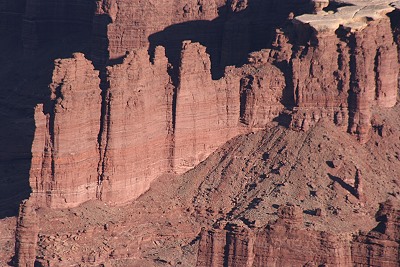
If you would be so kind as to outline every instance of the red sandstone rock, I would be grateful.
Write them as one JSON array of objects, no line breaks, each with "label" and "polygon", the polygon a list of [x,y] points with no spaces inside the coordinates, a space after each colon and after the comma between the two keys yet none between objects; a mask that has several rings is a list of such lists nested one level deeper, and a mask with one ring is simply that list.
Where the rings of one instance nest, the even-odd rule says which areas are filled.
[{"label": "red sandstone rock", "polygon": [[39,206],[60,207],[76,206],[85,201],[95,199],[98,185],[98,169],[99,158],[98,137],[100,126],[101,98],[100,94],[98,72],[94,70],[91,62],[85,59],[83,54],[74,54],[74,58],[70,59],[57,60],[53,75],[53,81],[50,86],[51,94],[49,103],[44,105],[38,105],[35,110],[35,116],[36,124],[35,137],[32,147],[32,160],[30,174],[30,183],[32,190],[32,196]]},{"label": "red sandstone rock", "polygon": [[[191,0],[182,2],[177,0],[168,0],[160,4],[149,1],[134,2],[127,0],[104,0],[98,2],[97,14],[94,19],[94,34],[95,42],[102,45],[94,50],[93,58],[95,62],[105,62],[109,59],[114,59],[124,56],[124,52],[142,48],[148,48],[149,44],[149,36],[157,32],[161,31],[168,26],[188,21],[203,20],[210,20],[215,19],[218,15],[217,8],[222,5],[221,1],[203,1]],[[172,35],[167,38],[173,38]]]},{"label": "red sandstone rock", "polygon": [[[356,135],[363,144],[371,137],[372,111],[395,106],[398,92],[398,49],[394,42],[389,18],[373,16],[333,30],[316,28],[299,19],[277,32],[272,48],[251,54],[250,63],[239,68],[229,67],[220,81],[211,78],[211,62],[205,47],[198,43],[184,42],[175,89],[163,48],[157,48],[152,62],[144,49],[135,50],[125,57],[122,63],[109,68],[103,110],[101,104],[98,73],[82,54],[75,54],[73,59],[58,60],[53,75],[50,104],[38,105],[35,112],[36,128],[30,177],[32,197],[21,209],[16,238],[16,258],[19,266],[31,266],[35,256],[38,227],[33,205],[61,208],[76,206],[88,200],[99,199],[116,205],[135,199],[150,188],[150,183],[160,174],[173,171],[181,173],[195,166],[228,140],[236,135],[265,127],[286,109],[293,109],[291,127],[307,131],[298,142],[309,145],[316,124],[330,121]],[[398,210],[387,202],[378,213],[379,226],[367,234],[360,234],[354,238],[305,228],[301,210],[293,205],[278,208],[279,219],[265,227],[253,229],[261,223],[243,220],[222,230],[202,231],[197,262],[199,266],[219,265],[239,266],[336,265],[371,264],[379,266],[395,266],[398,262]],[[234,183],[229,176],[239,174],[239,169],[221,170],[223,177],[218,185],[208,190],[199,187],[194,203],[198,213],[190,216],[215,216],[215,203],[225,205],[218,212],[225,214],[229,208],[248,206],[250,210],[265,199],[261,198],[245,199],[252,194],[239,198],[240,194],[257,190],[258,180],[276,179],[269,197],[299,195],[304,202],[308,193],[318,200],[327,196],[320,194],[332,189],[336,195],[351,193],[367,204],[376,202],[362,196],[364,192],[372,191],[357,167],[355,185],[347,184],[346,175],[342,179],[329,174],[332,183],[318,188],[312,183],[298,191],[290,191],[292,172],[314,162],[302,162],[280,142],[285,133],[277,129],[273,145],[282,145],[274,157],[266,156],[261,166],[271,166],[269,174],[253,172],[254,177],[235,177],[241,181]],[[223,0],[205,5],[201,0],[182,4],[172,0],[157,7],[147,0],[141,5],[125,1],[106,1],[98,2],[95,26],[100,28],[98,38],[104,46],[94,49],[95,59],[116,59],[134,48],[147,47],[150,35],[173,23],[202,19],[211,20],[217,16],[217,7],[222,6]],[[247,54],[254,39],[247,31],[253,24],[263,25],[265,21],[256,15],[254,19],[233,19],[226,26],[223,44],[244,36],[247,41],[237,47],[225,48],[220,58],[229,58],[229,53]],[[50,22],[63,18],[61,7],[55,5],[53,17],[43,21],[47,12],[39,13],[44,2],[30,1],[27,9],[24,35],[27,47],[34,46],[39,42],[37,29]],[[142,256],[138,251],[130,252],[123,246],[111,252],[90,253],[81,257],[81,261],[92,264],[114,258],[133,258]],[[250,13],[253,1],[230,1],[232,13]],[[244,21],[244,34],[228,33]],[[218,190],[229,193],[240,192],[231,200]],[[242,172],[253,170],[259,165],[250,166],[247,161]],[[357,201],[347,194],[345,200],[354,206]],[[388,152],[386,161],[392,161],[399,157]],[[340,214],[340,207],[329,207],[335,215]],[[204,199],[212,201],[213,207],[202,209],[207,204]],[[241,156],[253,156],[258,147]],[[73,10],[79,10],[80,4],[72,2]],[[228,165],[239,166],[235,157]],[[393,129],[380,137],[395,134]],[[396,185],[390,195],[397,196]],[[302,145],[293,148],[304,150]],[[364,166],[370,174],[374,171]],[[57,265],[56,260],[47,264]]]},{"label": "red sandstone rock", "polygon": [[[245,227],[234,227],[223,230],[202,231],[199,247],[197,266],[223,266],[228,263],[232,266],[332,266],[374,265],[379,266],[395,266],[399,263],[398,246],[399,237],[398,210],[394,209],[392,204],[387,202],[381,206],[376,219],[385,225],[379,226],[367,235],[358,235],[353,242],[349,236],[336,236],[331,233],[309,230],[299,230],[303,226],[299,224],[294,224],[289,220],[298,216],[293,214],[293,206],[287,206],[280,210],[281,218],[275,223],[269,224],[263,228],[251,230]],[[220,249],[225,246],[225,250]]]},{"label": "red sandstone rock", "polygon": [[[375,44],[368,46],[364,36],[375,36],[382,32],[387,35],[390,30],[389,20],[381,19],[355,35],[351,32],[345,35],[328,32],[309,36],[311,42],[307,49],[294,42],[299,50],[289,58],[287,49],[297,50],[286,44],[291,38],[282,38],[282,33],[277,31],[277,41],[268,59],[268,51],[252,54],[251,63],[238,69],[228,68],[223,78],[217,81],[211,79],[211,62],[203,46],[195,43],[185,42],[183,46],[178,83],[175,97],[167,70],[167,60],[160,55],[160,49],[156,50],[155,64],[150,63],[145,51],[135,52],[136,58],[131,60],[129,55],[124,63],[109,70],[109,87],[101,140],[101,160],[99,164],[101,187],[96,197],[112,202],[119,203],[133,199],[147,190],[151,181],[161,173],[173,170],[180,173],[189,169],[203,160],[219,146],[237,134],[256,128],[263,128],[283,111],[285,103],[295,102],[292,126],[306,131],[320,120],[331,120],[357,134],[362,142],[367,141],[371,126],[371,111],[374,104],[384,107],[395,105],[396,96],[392,86],[398,75],[398,70],[381,66],[399,64],[385,55],[396,52],[392,38],[379,38],[381,44],[375,55],[368,58],[358,56],[376,48]],[[133,115],[138,107],[142,114],[151,113],[151,118],[143,117],[143,127],[147,128],[150,121],[158,121],[159,130],[145,130],[137,128],[138,122],[129,111],[121,111],[122,107],[129,110],[133,104]],[[292,96],[284,93],[287,79],[285,75],[293,79],[293,100],[287,99]],[[284,69],[284,73],[269,64],[269,60],[276,64],[290,62],[291,72]],[[137,94],[131,97],[123,92],[132,90],[129,80],[134,80]],[[148,147],[154,145],[158,148],[151,156],[143,157],[143,151],[149,151]],[[161,95],[161,99],[151,98],[152,102],[147,102],[146,88],[151,88],[149,95]],[[131,70],[133,77],[123,78],[129,64],[137,66]],[[156,80],[154,84],[148,84],[148,80],[154,75],[161,78]],[[141,164],[143,171],[133,166],[142,160],[146,162]],[[387,84],[380,82],[380,77],[386,77],[391,82]],[[303,30],[301,25],[294,28],[295,34]],[[163,134],[149,138],[153,131]],[[134,139],[134,131],[144,135]],[[125,114],[126,118],[121,120],[118,114]],[[369,86],[361,90],[357,90],[364,84]],[[133,122],[131,131],[126,127]],[[127,153],[133,149],[136,153]],[[126,191],[126,185],[132,189]],[[160,113],[152,112],[154,108]],[[153,166],[154,172],[148,166]]]},{"label": "red sandstone rock", "polygon": [[123,203],[134,199],[149,189],[150,183],[161,174],[171,170],[172,152],[173,147],[172,140],[172,99],[173,90],[167,70],[168,64],[164,49],[158,47],[152,64],[146,50],[142,49],[131,53],[125,58],[123,63],[108,69],[109,76],[108,78],[109,88],[106,93],[106,111],[101,136],[101,149],[102,157],[99,167],[101,174],[98,198],[108,202],[117,203]]},{"label": "red sandstone rock", "polygon": [[[336,31],[316,32],[304,25],[295,24],[293,36],[301,36],[308,35],[308,44],[304,44],[304,40],[292,39],[292,43],[297,45],[297,51],[291,58],[294,95],[296,104],[294,119],[292,123],[292,127],[306,130],[320,120],[325,119],[332,120],[339,126],[346,126],[349,132],[357,135],[361,142],[368,141],[371,128],[371,113],[374,106],[385,107],[393,107],[396,103],[398,88],[397,84],[399,63],[395,55],[397,49],[392,37],[390,22],[388,17],[369,23],[368,27],[354,32],[343,28]],[[287,49],[293,49],[289,45],[286,50],[278,52],[278,54],[288,54]],[[279,56],[278,59],[287,57]]]},{"label": "red sandstone rock", "polygon": [[[231,229],[217,231],[207,236],[205,231],[202,232],[199,248],[199,252],[197,266],[223,266],[227,263],[231,266],[317,266],[325,265],[342,266],[351,266],[352,263],[349,240],[336,237],[335,235],[323,232],[301,230],[297,228],[288,228],[286,224],[282,222],[268,225],[264,228],[254,230],[238,227]],[[227,247],[223,253],[217,251],[220,246]],[[212,265],[206,260],[213,259]]]},{"label": "red sandstone rock", "polygon": [[20,267],[29,267],[33,266],[36,258],[36,252],[38,237],[39,228],[37,215],[36,214],[35,209],[31,200],[23,202],[20,206],[19,214],[17,223],[15,241],[16,239],[15,248],[15,266]]},{"label": "red sandstone rock", "polygon": [[232,77],[218,81],[213,81],[211,77],[211,63],[208,55],[205,51],[206,48],[197,43],[186,42],[183,46],[181,64],[179,72],[179,87],[177,88],[176,105],[176,114],[174,132],[174,168],[179,174],[193,167],[203,160],[219,146],[234,136],[238,134],[239,112],[239,77]]},{"label": "red sandstone rock", "polygon": [[352,246],[353,263],[357,265],[362,265],[391,266],[395,266],[399,264],[400,260],[398,252],[400,247],[399,243],[400,239],[400,220],[398,206],[394,205],[392,201],[387,201],[381,204],[377,216],[378,226],[367,234],[362,234],[356,237]]}]

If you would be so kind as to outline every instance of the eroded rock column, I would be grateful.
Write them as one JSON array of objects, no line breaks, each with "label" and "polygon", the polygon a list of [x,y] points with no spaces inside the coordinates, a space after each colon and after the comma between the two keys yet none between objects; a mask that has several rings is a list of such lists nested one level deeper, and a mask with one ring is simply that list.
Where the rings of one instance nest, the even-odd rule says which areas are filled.
[{"label": "eroded rock column", "polygon": [[59,207],[69,207],[78,205],[85,201],[95,198],[98,184],[98,173],[97,169],[99,160],[98,137],[100,126],[101,98],[99,84],[98,71],[95,71],[91,62],[85,59],[83,54],[76,53],[72,59],[56,60],[50,90],[50,101],[44,105],[38,105],[35,110],[35,122],[36,126],[35,135],[32,147],[32,160],[30,174],[30,185],[32,189],[32,196],[38,206]]}]

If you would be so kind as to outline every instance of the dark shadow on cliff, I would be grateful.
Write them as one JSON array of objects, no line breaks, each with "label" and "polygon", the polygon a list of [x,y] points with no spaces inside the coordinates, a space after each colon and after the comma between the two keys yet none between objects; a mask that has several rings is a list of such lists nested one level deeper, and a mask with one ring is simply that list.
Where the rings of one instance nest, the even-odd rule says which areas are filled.
[{"label": "dark shadow on cliff", "polygon": [[198,42],[207,48],[207,52],[210,56],[212,67],[212,74],[214,79],[219,79],[223,73],[223,69],[220,65],[220,60],[222,37],[223,20],[220,18],[212,21],[192,21],[173,25],[160,32],[153,34],[149,36],[150,48],[149,47],[150,54],[153,54],[156,46],[163,46],[166,51],[166,55],[173,67],[174,71],[173,78],[177,77],[178,73],[180,58],[182,47],[182,41],[189,40],[193,42]]},{"label": "dark shadow on cliff", "polygon": [[35,127],[34,116],[34,107],[40,103],[44,103],[49,100],[50,92],[48,86],[51,82],[55,59],[71,57],[73,52],[81,52],[88,54],[89,50],[90,38],[89,28],[82,31],[73,31],[77,25],[64,25],[65,33],[61,36],[54,36],[54,39],[44,39],[39,42],[37,47],[24,47],[20,29],[11,34],[1,34],[4,38],[0,43],[1,54],[0,59],[2,63],[0,67],[0,123],[1,127],[0,136],[0,219],[17,215],[19,205],[23,199],[28,198],[31,191],[29,184],[29,173],[31,162],[31,150]]},{"label": "dark shadow on cliff", "polygon": [[308,0],[303,0],[295,2],[287,0],[283,0],[278,2],[273,0],[255,0],[249,2],[247,8],[241,8],[241,1],[232,6],[228,4],[219,8],[219,16],[215,19],[211,21],[200,20],[181,23],[172,25],[159,32],[150,35],[148,39],[150,43],[149,50],[151,56],[154,52],[155,47],[160,45],[166,48],[166,53],[168,58],[174,69],[175,76],[177,76],[179,67],[180,55],[183,41],[188,40],[199,43],[206,47],[211,59],[213,79],[218,79],[222,77],[225,67],[231,65],[240,66],[247,63],[248,53],[260,50],[264,48],[270,48],[275,34],[275,29],[283,25],[292,11],[296,14],[302,14],[309,10]]}]

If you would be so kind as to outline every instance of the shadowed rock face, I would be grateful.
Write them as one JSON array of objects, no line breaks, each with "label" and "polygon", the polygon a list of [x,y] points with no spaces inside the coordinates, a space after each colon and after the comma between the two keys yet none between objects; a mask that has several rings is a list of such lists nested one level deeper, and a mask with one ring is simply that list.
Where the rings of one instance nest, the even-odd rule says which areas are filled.
[{"label": "shadowed rock face", "polygon": [[[367,26],[360,27],[349,19],[348,26],[322,30],[322,26],[315,22],[333,14],[318,13],[314,15],[303,15],[285,23],[284,27],[276,32],[271,48],[250,54],[249,64],[235,68],[229,66],[220,80],[212,80],[210,58],[204,46],[188,41],[183,43],[177,78],[172,75],[163,48],[157,47],[151,61],[145,48],[135,50],[126,56],[120,64],[108,68],[103,81],[103,101],[100,105],[100,81],[91,63],[80,54],[76,54],[75,58],[57,61],[53,76],[51,104],[43,106],[45,115],[41,115],[41,106],[37,108],[36,122],[37,126],[33,148],[33,158],[31,170],[31,186],[40,206],[63,207],[75,206],[91,199],[99,199],[116,204],[124,203],[137,197],[149,189],[151,181],[161,174],[168,172],[182,173],[195,166],[228,140],[239,134],[265,127],[274,120],[280,120],[284,110],[291,116],[290,128],[306,131],[320,121],[331,121],[344,130],[356,135],[362,143],[367,142],[371,133],[372,108],[390,108],[396,104],[397,94],[398,66],[397,47],[393,37],[390,18],[383,14],[373,17]],[[127,23],[118,19],[118,7],[128,5],[124,11],[142,9],[142,5],[114,2],[108,2],[98,6],[97,12],[106,14],[118,25]],[[188,6],[182,16],[190,17],[193,7]],[[385,7],[371,12],[387,12],[394,9]],[[74,141],[79,137],[85,137],[78,147]],[[339,16],[348,6],[338,10]],[[250,3],[241,9],[251,8]],[[200,9],[207,13],[209,9]]]},{"label": "shadowed rock face", "polygon": [[92,28],[92,23],[95,7],[95,0],[78,0],[66,1],[64,0],[55,2],[47,0],[26,0],[26,3],[22,26],[22,36],[25,52],[29,54],[48,43],[63,42],[72,35],[77,35],[81,36],[90,35]]},{"label": "shadowed rock face", "polygon": [[[293,130],[308,133],[320,124],[327,124],[344,136],[358,140],[360,146],[368,143],[375,133],[384,138],[396,133],[376,114],[391,111],[397,105],[399,70],[399,10],[387,0],[375,1],[372,6],[364,1],[336,1],[336,10],[330,10],[328,1],[186,1],[165,0],[162,4],[152,1],[74,1],[53,3],[30,0],[0,5],[0,13],[23,22],[10,27],[20,30],[25,52],[37,50],[46,42],[58,42],[68,35],[92,37],[92,49],[88,55],[76,53],[70,58],[55,60],[48,100],[35,108],[35,126],[29,182],[32,192],[30,199],[21,206],[16,231],[16,264],[29,267],[35,261],[37,248],[38,220],[36,212],[46,208],[57,209],[74,208],[88,201],[99,200],[107,204],[120,205],[134,200],[153,188],[151,184],[161,175],[167,173],[182,174],[196,167],[232,138],[281,124]],[[384,203],[377,216],[378,226],[369,233],[345,237],[316,229],[304,230],[303,214],[294,204],[277,209],[278,220],[253,229],[253,223],[241,224],[229,223],[219,229],[201,231],[197,261],[197,266],[262,266],[266,264],[274,266],[300,265],[304,266],[368,264],[372,262],[379,266],[398,263],[398,210],[390,203]],[[334,171],[328,174],[333,188],[338,184],[350,194],[345,197],[362,205],[367,202],[365,175],[357,168],[347,172],[335,161],[329,161]],[[271,166],[271,173],[281,175],[286,163],[283,159]],[[249,209],[258,205],[261,200],[255,197],[248,205]],[[318,208],[304,213],[320,216],[322,211]],[[235,186],[222,183],[218,184],[235,191]],[[242,190],[253,190],[256,185],[250,184]],[[205,195],[216,193],[211,188]],[[111,254],[101,259],[117,257]],[[224,168],[220,173],[229,176]],[[214,200],[228,198],[221,195]],[[195,212],[212,212],[199,209]]]}]

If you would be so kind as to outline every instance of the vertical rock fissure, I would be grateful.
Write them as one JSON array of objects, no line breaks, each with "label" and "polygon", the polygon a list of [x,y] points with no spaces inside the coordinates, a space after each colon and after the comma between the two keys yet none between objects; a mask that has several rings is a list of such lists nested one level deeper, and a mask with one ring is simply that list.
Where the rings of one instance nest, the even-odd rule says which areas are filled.
[{"label": "vertical rock fissure", "polygon": [[380,61],[381,52],[379,47],[376,51],[376,54],[374,60],[374,69],[375,87],[375,99],[376,101],[379,97],[379,92],[381,88],[380,81],[379,67]]},{"label": "vertical rock fissure", "polygon": [[171,130],[169,133],[170,146],[169,153],[169,158],[171,170],[175,169],[174,163],[175,153],[175,135],[176,127],[177,105],[177,101],[178,89],[180,84],[180,80],[177,73],[173,73],[177,71],[175,71],[171,68],[168,69],[168,74],[170,77],[171,84],[172,88],[171,107],[171,112],[172,116],[171,123]]},{"label": "vertical rock fissure", "polygon": [[98,142],[99,157],[98,168],[98,182],[96,190],[96,198],[100,200],[102,199],[102,184],[104,179],[105,165],[105,161],[108,142],[109,126],[110,121],[108,117],[110,113],[110,104],[109,102],[110,98],[108,95],[108,90],[110,86],[107,78],[106,69],[102,68],[99,73],[100,85],[102,99],[101,105],[100,122],[100,126],[97,140]]},{"label": "vertical rock fissure", "polygon": [[170,168],[170,171],[173,171],[175,167],[174,165],[175,149],[175,137],[176,121],[176,117],[177,95],[177,86],[175,86],[171,81],[172,93],[173,94],[168,97],[168,106],[171,111],[171,113],[167,112],[167,117],[171,116],[171,118],[166,120],[169,122],[167,128],[168,126],[168,143],[169,141],[168,148],[168,159],[169,163],[168,164]]},{"label": "vertical rock fissure", "polygon": [[349,117],[348,126],[348,133],[354,133],[353,125],[355,124],[355,116],[357,105],[357,91],[359,91],[359,85],[357,79],[357,71],[356,52],[357,46],[356,42],[356,38],[354,34],[350,34],[350,36],[347,36],[346,41],[349,47],[350,59],[349,65],[350,69],[350,82],[348,96],[348,113]]},{"label": "vertical rock fissure", "polygon": [[338,73],[343,72],[344,55],[344,51],[342,46],[341,43],[337,45],[337,50],[338,56],[337,58],[338,72],[335,73],[336,78],[337,82],[337,88],[339,92],[343,92],[344,88],[344,84],[343,77]]},{"label": "vertical rock fissure", "polygon": [[226,241],[224,249],[224,257],[223,266],[225,267],[229,267],[229,263],[230,255],[229,256],[231,241],[232,241],[229,232],[226,232]]},{"label": "vertical rock fissure", "polygon": [[[50,108],[49,113],[50,116],[49,121],[49,135],[51,148],[51,182],[54,183],[56,182],[55,159],[57,151],[56,149],[55,130],[55,123],[56,115],[55,117],[56,109],[56,104],[59,99],[62,100],[62,95],[61,91],[62,83],[55,88],[53,92],[54,94],[54,99],[51,100]],[[53,188],[54,184],[52,184]]]}]

